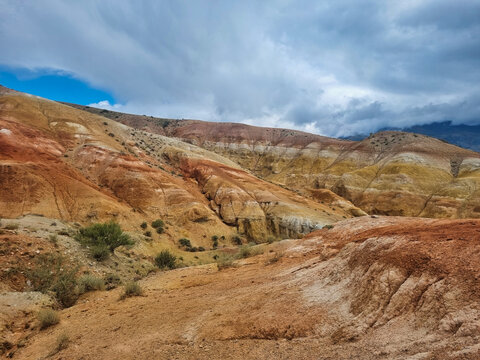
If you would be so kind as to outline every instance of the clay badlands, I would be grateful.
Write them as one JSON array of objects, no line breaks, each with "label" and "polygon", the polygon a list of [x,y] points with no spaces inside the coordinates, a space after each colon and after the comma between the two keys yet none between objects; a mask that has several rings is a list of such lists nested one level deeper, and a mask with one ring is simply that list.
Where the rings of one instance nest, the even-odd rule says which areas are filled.
[{"label": "clay badlands", "polygon": [[[429,137],[405,132],[380,132],[360,141],[339,140],[286,129],[260,128],[240,124],[164,119],[121,113],[47,100],[0,87],[0,355],[8,359],[479,359],[480,349],[480,154]],[[111,241],[106,248],[95,241]]]}]

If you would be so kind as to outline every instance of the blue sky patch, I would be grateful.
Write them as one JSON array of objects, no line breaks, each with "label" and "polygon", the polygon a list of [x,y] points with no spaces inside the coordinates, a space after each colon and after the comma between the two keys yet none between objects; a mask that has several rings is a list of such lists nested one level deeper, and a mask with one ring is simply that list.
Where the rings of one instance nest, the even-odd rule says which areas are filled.
[{"label": "blue sky patch", "polygon": [[51,100],[69,102],[84,105],[106,100],[111,103],[115,103],[114,99],[108,92],[94,88],[85,82],[75,78],[70,74],[63,72],[48,70],[40,70],[32,71],[27,69],[17,68],[18,69],[0,66],[0,84],[12,89],[46,98]]}]

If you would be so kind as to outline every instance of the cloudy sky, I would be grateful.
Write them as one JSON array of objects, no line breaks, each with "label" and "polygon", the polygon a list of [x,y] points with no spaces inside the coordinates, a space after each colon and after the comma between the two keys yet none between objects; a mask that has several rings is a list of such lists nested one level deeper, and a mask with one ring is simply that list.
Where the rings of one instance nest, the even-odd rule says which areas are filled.
[{"label": "cloudy sky", "polygon": [[237,121],[256,125],[294,128],[332,136],[366,133],[387,126],[404,126],[450,120],[455,123],[480,124],[480,1],[476,0],[324,0],[241,0],[171,0],[81,0],[0,0],[0,84],[54,99],[101,106],[127,112],[177,118],[191,118],[215,121]]}]

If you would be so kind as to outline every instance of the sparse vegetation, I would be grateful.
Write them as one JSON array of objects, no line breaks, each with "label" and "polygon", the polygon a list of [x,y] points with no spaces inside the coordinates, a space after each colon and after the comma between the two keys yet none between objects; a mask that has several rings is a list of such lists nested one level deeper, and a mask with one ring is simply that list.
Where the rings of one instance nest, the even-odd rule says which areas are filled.
[{"label": "sparse vegetation", "polygon": [[176,266],[176,257],[167,250],[163,250],[156,256],[155,260],[155,264],[161,269],[174,269]]},{"label": "sparse vegetation", "polygon": [[141,228],[145,230],[146,229],[148,225],[147,222],[142,222],[140,226]]},{"label": "sparse vegetation", "polygon": [[192,248],[191,241],[189,239],[185,238],[181,238],[179,241],[180,246],[185,247],[187,250],[187,252],[189,248]]},{"label": "sparse vegetation", "polygon": [[124,286],[124,291],[120,298],[123,299],[128,298],[126,297],[140,296],[144,293],[140,285],[136,282],[129,282]]},{"label": "sparse vegetation", "polygon": [[106,274],[104,278],[104,282],[106,290],[110,290],[115,288],[121,284],[121,280],[119,276],[117,274],[109,273],[110,274]]},{"label": "sparse vegetation", "polygon": [[44,293],[51,291],[54,293],[55,297],[60,304],[65,307],[72,306],[76,301],[78,297],[76,274],[78,269],[77,266],[68,265],[67,260],[60,255],[50,253],[48,254],[42,254],[36,257],[34,267],[26,272],[27,278],[31,281],[33,289]]},{"label": "sparse vegetation", "polygon": [[118,224],[114,222],[110,222],[106,223],[97,223],[87,227],[80,229],[75,237],[75,239],[84,245],[89,247],[92,256],[99,261],[105,260],[114,250],[116,248],[123,245],[132,245],[133,242],[128,235],[123,232]]},{"label": "sparse vegetation", "polygon": [[144,236],[149,237],[150,237],[151,239],[152,235],[151,231],[146,231],[144,234]]},{"label": "sparse vegetation", "polygon": [[233,267],[236,267],[236,264],[234,263],[235,257],[231,255],[221,254],[223,255],[218,256],[216,260],[218,270],[221,270]]},{"label": "sparse vegetation", "polygon": [[240,248],[239,257],[242,258],[247,258],[251,256],[251,250],[249,246],[243,246]]},{"label": "sparse vegetation", "polygon": [[15,223],[9,223],[4,226],[4,229],[9,230],[17,230],[19,227],[19,225]]},{"label": "sparse vegetation", "polygon": [[271,243],[275,242],[275,237],[271,236],[268,236],[267,239],[267,243],[269,244],[273,244]]},{"label": "sparse vegetation", "polygon": [[244,246],[240,247],[240,251],[239,252],[237,255],[238,258],[247,258],[249,257],[258,255],[263,253],[263,248],[259,247],[257,247],[253,248],[253,245],[246,245],[248,246]]},{"label": "sparse vegetation", "polygon": [[53,355],[65,349],[69,346],[70,340],[69,336],[65,333],[63,333],[59,335],[56,342],[56,346],[53,353],[51,354]]},{"label": "sparse vegetation", "polygon": [[78,292],[81,294],[91,291],[102,290],[106,289],[105,288],[105,283],[103,279],[94,276],[89,274],[88,274],[81,276],[78,280]]},{"label": "sparse vegetation", "polygon": [[38,313],[37,317],[39,321],[39,325],[42,330],[54,325],[58,324],[60,322],[60,318],[59,313],[51,309],[43,309],[38,312]]},{"label": "sparse vegetation", "polygon": [[269,265],[277,262],[283,257],[284,253],[279,251],[277,251],[273,253],[273,256],[269,257],[265,263],[265,265]]},{"label": "sparse vegetation", "polygon": [[327,230],[335,228],[334,227],[334,226],[330,224],[328,224],[322,227],[324,228],[321,229],[327,229]]},{"label": "sparse vegetation", "polygon": [[212,243],[213,249],[216,249],[218,246],[218,237],[217,235],[213,235],[211,239],[212,239]]},{"label": "sparse vegetation", "polygon": [[232,243],[236,245],[242,245],[242,240],[240,236],[238,235],[233,235],[231,241],[232,239]]},{"label": "sparse vegetation", "polygon": [[61,274],[53,285],[51,290],[55,293],[55,297],[60,303],[64,307],[68,307],[73,306],[76,302],[78,298],[77,280],[75,275],[76,273],[76,268],[75,271],[66,271]]},{"label": "sparse vegetation", "polygon": [[108,246],[102,245],[93,245],[95,246],[91,246],[90,251],[91,256],[98,261],[103,261],[107,259],[109,257],[110,253]]},{"label": "sparse vegetation", "polygon": [[163,220],[159,219],[156,220],[151,223],[152,227],[156,229],[156,232],[160,234],[164,232],[164,224]]},{"label": "sparse vegetation", "polygon": [[49,236],[49,241],[56,246],[58,243],[58,236],[55,234]]}]

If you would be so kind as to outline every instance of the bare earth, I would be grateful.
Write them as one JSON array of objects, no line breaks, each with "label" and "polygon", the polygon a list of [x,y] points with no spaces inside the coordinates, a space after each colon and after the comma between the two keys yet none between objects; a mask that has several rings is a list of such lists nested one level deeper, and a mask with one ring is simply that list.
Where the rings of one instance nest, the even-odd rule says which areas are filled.
[{"label": "bare earth", "polygon": [[35,328],[24,333],[30,336],[24,347],[17,349],[13,358],[24,359],[46,358],[51,353],[60,334],[67,333],[71,340],[69,347],[49,357],[55,359],[338,359],[480,359],[480,220],[439,220],[387,217],[363,217],[340,222],[332,229],[320,230],[301,240],[287,240],[271,245],[265,254],[239,261],[238,266],[218,271],[215,264],[186,268],[152,275],[141,282],[145,296],[119,300],[121,289],[90,293],[71,308],[61,311],[61,323],[42,332]]}]

